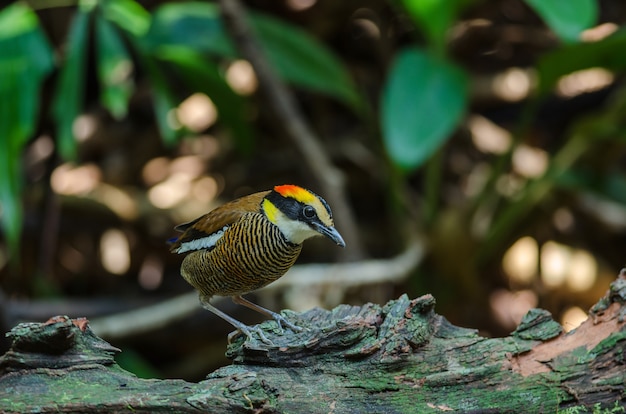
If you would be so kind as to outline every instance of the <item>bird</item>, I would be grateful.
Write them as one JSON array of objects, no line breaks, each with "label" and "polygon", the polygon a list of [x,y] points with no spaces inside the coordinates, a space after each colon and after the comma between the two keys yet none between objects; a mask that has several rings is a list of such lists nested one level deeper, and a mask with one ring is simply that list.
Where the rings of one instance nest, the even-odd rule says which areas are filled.
[{"label": "bird", "polygon": [[265,286],[280,278],[293,266],[301,251],[303,242],[312,237],[322,235],[342,247],[346,245],[342,237],[335,227],[330,207],[322,197],[309,190],[293,184],[276,185],[270,190],[255,193],[234,200],[222,205],[190,222],[178,225],[174,229],[182,233],[178,238],[172,240],[170,251],[179,254],[187,253],[182,262],[180,272],[183,278],[198,291],[201,306],[229,323],[254,342],[254,331],[264,343],[272,344],[259,328],[246,325],[210,304],[210,299],[215,296],[230,296],[233,301],[274,319],[281,330],[285,326],[294,331],[302,331],[300,327],[290,322],[281,315],[245,299],[243,295]]}]

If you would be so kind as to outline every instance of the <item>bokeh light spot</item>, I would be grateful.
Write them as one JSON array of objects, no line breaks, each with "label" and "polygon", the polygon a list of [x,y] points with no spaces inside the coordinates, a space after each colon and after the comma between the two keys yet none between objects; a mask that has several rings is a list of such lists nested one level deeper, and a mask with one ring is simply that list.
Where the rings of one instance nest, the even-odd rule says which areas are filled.
[{"label": "bokeh light spot", "polygon": [[160,286],[163,280],[163,270],[164,268],[162,260],[156,255],[149,255],[144,260],[138,274],[138,281],[141,287],[147,290],[155,290]]},{"label": "bokeh light spot", "polygon": [[176,110],[176,117],[181,124],[194,132],[200,132],[210,127],[216,122],[218,114],[215,106],[212,100],[206,95],[202,93],[194,93],[182,102]]},{"label": "bokeh light spot", "polygon": [[512,281],[522,284],[530,284],[537,274],[539,254],[539,248],[535,239],[527,236],[519,239],[508,249],[503,258],[503,266],[504,270]]},{"label": "bokeh light spot", "polygon": [[130,266],[130,248],[128,239],[122,231],[117,229],[109,229],[102,234],[100,241],[100,252],[102,265],[107,271],[113,274],[121,275],[127,272]]},{"label": "bokeh light spot", "polygon": [[258,81],[253,68],[249,62],[245,60],[236,60],[231,63],[226,72],[226,80],[233,90],[239,94],[245,96],[253,94],[258,89]]},{"label": "bokeh light spot", "polygon": [[100,168],[94,164],[87,164],[80,166],[75,166],[66,162],[53,170],[51,177],[51,186],[54,191],[59,194],[70,195],[83,195],[88,193],[94,189],[100,183],[102,174]]},{"label": "bokeh light spot", "polygon": [[569,308],[564,311],[561,317],[561,324],[566,332],[568,332],[576,328],[586,320],[588,316],[586,312],[579,307],[575,306]]}]

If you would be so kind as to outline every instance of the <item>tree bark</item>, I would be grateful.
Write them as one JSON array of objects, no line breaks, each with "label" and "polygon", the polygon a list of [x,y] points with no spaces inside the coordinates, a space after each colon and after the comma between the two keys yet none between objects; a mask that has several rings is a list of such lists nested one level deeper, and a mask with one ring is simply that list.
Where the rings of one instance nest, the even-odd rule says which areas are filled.
[{"label": "tree bark", "polygon": [[285,316],[306,329],[302,332],[280,332],[275,322],[268,321],[259,325],[274,345],[248,340],[239,334],[226,350],[233,363],[208,375],[206,380],[194,384],[180,380],[147,380],[138,378],[115,365],[114,355],[118,350],[93,334],[86,319],[52,318],[47,323],[22,323],[11,330],[12,347],[0,360],[0,411],[8,413],[109,412],[254,413],[331,413],[492,412],[585,412],[605,408],[612,412],[625,406],[626,308],[626,271],[622,272],[605,296],[590,310],[588,319],[577,329],[566,334],[546,311],[536,309],[529,312],[515,331],[507,338],[484,338],[474,330],[454,326],[434,312],[435,300],[430,294],[411,300],[405,295],[382,306],[369,304],[359,307],[342,305],[330,311],[315,309],[303,313],[285,312]]}]

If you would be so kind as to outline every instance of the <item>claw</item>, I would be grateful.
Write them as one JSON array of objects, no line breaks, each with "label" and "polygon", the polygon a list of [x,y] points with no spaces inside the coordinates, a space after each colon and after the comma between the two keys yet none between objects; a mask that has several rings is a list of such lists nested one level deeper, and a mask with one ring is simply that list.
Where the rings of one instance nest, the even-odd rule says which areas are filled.
[{"label": "claw", "polygon": [[272,312],[272,315],[273,319],[277,322],[281,335],[284,332],[283,325],[295,332],[301,332],[305,330],[305,329],[292,323],[282,316],[282,315],[275,313]]},{"label": "claw", "polygon": [[262,342],[269,346],[274,346],[273,342],[267,338],[263,332],[258,326],[251,327],[243,325],[239,327],[238,326],[238,330],[231,332],[228,336],[228,344],[231,344],[232,339],[240,333],[246,335],[247,339],[251,342],[255,342],[256,338],[253,336],[253,332],[256,333]]}]

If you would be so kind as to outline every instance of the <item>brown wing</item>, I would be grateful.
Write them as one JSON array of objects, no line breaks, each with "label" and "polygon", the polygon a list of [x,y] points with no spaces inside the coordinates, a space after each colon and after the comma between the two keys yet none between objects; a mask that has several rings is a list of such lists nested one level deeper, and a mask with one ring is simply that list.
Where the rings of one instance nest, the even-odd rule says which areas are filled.
[{"label": "brown wing", "polygon": [[[190,222],[178,225],[175,229],[184,233],[179,236],[170,248],[171,252],[181,253],[192,250],[198,250],[204,248],[202,243],[197,243],[198,248],[191,247],[194,241],[207,240],[212,236],[218,237],[218,233],[222,231],[229,226],[238,220],[246,213],[260,211],[260,205],[263,199],[271,191],[265,191],[252,194],[229,202],[220,206],[206,214]],[[179,250],[184,243],[187,247],[182,251]]]}]

